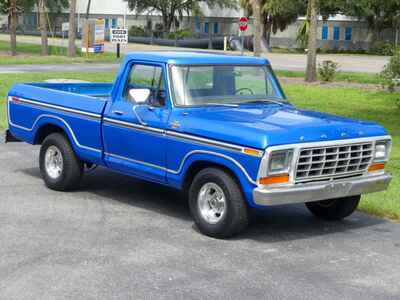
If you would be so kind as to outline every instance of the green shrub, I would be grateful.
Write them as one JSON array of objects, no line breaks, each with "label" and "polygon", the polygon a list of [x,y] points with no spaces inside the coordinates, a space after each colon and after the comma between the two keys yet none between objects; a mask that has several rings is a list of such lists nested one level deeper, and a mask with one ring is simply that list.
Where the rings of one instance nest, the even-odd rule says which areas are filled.
[{"label": "green shrub", "polygon": [[182,39],[189,38],[193,37],[193,33],[190,30],[186,29],[181,29],[183,30],[178,30],[175,32],[171,32],[168,34],[168,38],[171,39]]},{"label": "green shrub", "polygon": [[322,81],[329,82],[333,81],[335,77],[338,70],[338,63],[328,60],[326,60],[319,64],[318,68],[318,72],[322,80]]},{"label": "green shrub", "polygon": [[146,32],[145,32],[144,28],[137,26],[132,26],[129,30],[129,36],[136,37],[144,37],[146,36]]},{"label": "green shrub", "polygon": [[397,50],[394,56],[392,56],[389,62],[385,67],[381,74],[381,78],[383,79],[383,85],[393,92],[395,88],[400,86],[400,50]]},{"label": "green shrub", "polygon": [[387,56],[393,56],[395,51],[395,48],[393,44],[389,42],[388,42],[381,41],[373,43],[368,52],[370,54],[382,55]]}]

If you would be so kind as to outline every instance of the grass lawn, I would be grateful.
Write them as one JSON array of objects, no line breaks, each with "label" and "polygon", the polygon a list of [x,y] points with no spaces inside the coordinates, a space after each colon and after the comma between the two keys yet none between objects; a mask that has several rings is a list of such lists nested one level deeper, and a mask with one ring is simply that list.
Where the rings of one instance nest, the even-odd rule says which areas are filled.
[{"label": "grass lawn", "polygon": [[[395,104],[400,95],[383,92],[379,92],[346,88],[333,88],[295,84],[283,86],[291,102],[299,107],[308,109],[321,111],[353,118],[375,121],[385,126],[393,137],[393,150],[390,162],[387,169],[394,174],[394,179],[388,191],[380,193],[365,196],[360,208],[363,211],[380,216],[400,220],[400,108]],[[111,72],[107,73],[54,73],[0,74],[0,102],[1,106],[0,115],[0,129],[6,128],[5,97],[7,92],[13,83],[41,81],[52,78],[58,78],[79,79],[97,82],[111,82],[114,78],[114,74]]]},{"label": "grass lawn", "polygon": [[50,56],[40,57],[41,45],[18,43],[17,48],[18,55],[15,57],[8,55],[10,51],[10,42],[0,41],[0,65],[23,64],[55,64],[76,63],[115,62],[119,62],[116,57],[116,55],[112,53],[94,54],[89,54],[87,57],[86,53],[81,53],[80,50],[75,58],[70,58],[66,56],[67,48],[55,46],[49,46],[49,50]]},{"label": "grass lawn", "polygon": [[[378,85],[382,84],[382,79],[377,74],[357,72],[338,72],[335,79],[337,81],[344,81],[356,83],[367,84],[374,84]],[[293,71],[275,70],[278,76],[282,77],[295,78],[304,78],[305,76],[305,72],[301,71]]]}]

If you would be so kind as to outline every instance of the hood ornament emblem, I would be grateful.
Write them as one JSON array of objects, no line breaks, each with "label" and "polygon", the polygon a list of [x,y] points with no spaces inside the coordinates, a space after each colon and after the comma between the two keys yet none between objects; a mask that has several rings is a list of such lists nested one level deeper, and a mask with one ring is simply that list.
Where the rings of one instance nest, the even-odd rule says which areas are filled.
[{"label": "hood ornament emblem", "polygon": [[300,138],[300,141],[304,141],[305,139],[305,137],[304,136],[300,136],[299,140]]},{"label": "hood ornament emblem", "polygon": [[325,134],[323,134],[319,137],[321,137],[321,139],[326,139],[329,137]]},{"label": "hood ornament emblem", "polygon": [[341,135],[341,137],[346,137],[347,135],[347,133],[343,132]]}]

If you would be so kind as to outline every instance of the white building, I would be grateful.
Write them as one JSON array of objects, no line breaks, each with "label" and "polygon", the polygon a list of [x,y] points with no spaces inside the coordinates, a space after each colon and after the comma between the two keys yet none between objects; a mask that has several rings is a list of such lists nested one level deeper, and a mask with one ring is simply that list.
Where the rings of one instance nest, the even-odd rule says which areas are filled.
[{"label": "white building", "polygon": [[[367,27],[366,23],[354,19],[338,15],[326,21],[319,20],[319,46],[322,48],[342,50],[351,50],[367,49],[370,45],[371,38],[372,36]],[[105,18],[106,30],[113,27],[122,26],[126,22],[127,27],[136,26],[146,29],[147,32],[155,32],[162,22],[160,14],[154,13],[143,13],[138,15],[135,11],[130,11],[126,2],[122,0],[92,0],[90,11],[90,18]],[[232,9],[222,9],[218,7],[211,9],[201,2],[202,17],[191,16],[187,15],[180,22],[179,27],[187,29],[201,36],[238,35],[238,19],[245,14],[241,9],[236,10]],[[292,47],[297,47],[296,38],[298,29],[304,20],[304,18],[299,18],[299,20],[290,26],[284,31],[273,35],[271,41],[273,46],[294,48]],[[31,31],[37,31],[37,14],[33,13],[28,13],[20,18],[20,26],[28,33]],[[50,16],[54,26],[55,31],[60,31],[61,23],[68,21],[68,11],[63,14]],[[88,0],[77,0],[77,12],[80,25],[85,17]],[[393,32],[389,30],[383,34],[382,40],[393,41]],[[249,29],[245,34],[252,35],[252,27],[250,23]]]}]

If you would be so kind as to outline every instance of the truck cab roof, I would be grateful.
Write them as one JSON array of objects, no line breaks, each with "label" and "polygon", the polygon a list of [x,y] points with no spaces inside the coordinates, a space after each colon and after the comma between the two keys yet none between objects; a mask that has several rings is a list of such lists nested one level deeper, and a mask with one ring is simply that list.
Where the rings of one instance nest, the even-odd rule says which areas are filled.
[{"label": "truck cab roof", "polygon": [[125,57],[126,61],[135,60],[170,64],[175,65],[200,65],[213,64],[242,65],[269,65],[270,63],[267,59],[263,58],[247,56],[234,55],[221,53],[202,51],[149,51],[147,52],[136,52],[130,53]]}]

